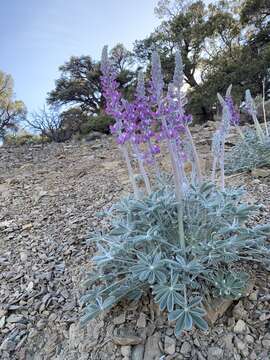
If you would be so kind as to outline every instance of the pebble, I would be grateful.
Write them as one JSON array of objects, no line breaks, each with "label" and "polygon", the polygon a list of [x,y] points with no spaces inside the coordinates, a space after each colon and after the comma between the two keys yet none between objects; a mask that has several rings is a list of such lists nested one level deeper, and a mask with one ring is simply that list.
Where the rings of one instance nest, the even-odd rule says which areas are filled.
[{"label": "pebble", "polygon": [[240,334],[245,332],[247,328],[246,323],[244,321],[240,319],[241,320],[238,320],[233,329],[235,333]]},{"label": "pebble", "polygon": [[241,340],[237,337],[235,337],[234,342],[238,350],[240,350],[240,351],[245,349],[246,348],[246,344]]},{"label": "pebble", "polygon": [[269,349],[270,349],[270,339],[264,339],[263,341],[262,339],[262,344],[264,348]]},{"label": "pebble", "polygon": [[258,291],[256,291],[252,292],[249,296],[249,300],[253,301],[257,301],[258,299]]},{"label": "pebble", "polygon": [[227,334],[223,336],[222,340],[224,344],[226,349],[232,352],[234,348],[233,341],[233,334]]},{"label": "pebble", "polygon": [[125,346],[132,345],[136,345],[142,343],[142,338],[141,338],[137,336],[129,336],[125,337],[115,336],[113,337],[113,341],[116,345]]},{"label": "pebble", "polygon": [[236,320],[243,319],[247,319],[248,317],[248,313],[245,309],[243,305],[242,301],[239,301],[239,302],[233,309],[232,313],[234,317]]},{"label": "pebble", "polygon": [[7,339],[3,341],[0,347],[0,350],[3,351],[8,351],[10,352],[14,350],[16,346],[16,342],[15,344],[14,342],[9,340],[10,339]]},{"label": "pebble", "polygon": [[20,254],[20,258],[22,262],[25,262],[27,260],[28,256],[26,252],[21,252]]},{"label": "pebble", "polygon": [[5,326],[6,318],[7,317],[3,316],[0,318],[0,329],[1,329]]},{"label": "pebble", "polygon": [[176,344],[176,340],[168,336],[165,336],[164,345],[164,351],[166,354],[173,355],[175,352]]},{"label": "pebble", "polygon": [[126,315],[123,311],[123,313],[113,319],[114,326],[115,325],[120,325],[125,323],[126,317]]},{"label": "pebble", "polygon": [[121,349],[121,354],[125,357],[123,358],[127,358],[129,359],[131,355],[131,346],[122,346]]},{"label": "pebble", "polygon": [[21,323],[19,322],[25,323],[25,318],[23,316],[14,314],[12,314],[7,318],[7,322],[10,323]]},{"label": "pebble", "polygon": [[221,348],[217,347],[210,347],[208,350],[208,360],[216,360],[223,359],[223,350]]},{"label": "pebble", "polygon": [[132,360],[143,360],[144,356],[144,345],[140,344],[133,346],[132,350],[131,359]]},{"label": "pebble", "polygon": [[254,343],[254,339],[251,335],[247,334],[245,337],[245,341],[249,344]]},{"label": "pebble", "polygon": [[184,342],[181,347],[180,352],[184,355],[188,355],[191,351],[192,348],[189,342],[185,341]]},{"label": "pebble", "polygon": [[137,321],[137,327],[140,328],[145,328],[146,326],[146,315],[144,313],[140,313],[139,317]]}]

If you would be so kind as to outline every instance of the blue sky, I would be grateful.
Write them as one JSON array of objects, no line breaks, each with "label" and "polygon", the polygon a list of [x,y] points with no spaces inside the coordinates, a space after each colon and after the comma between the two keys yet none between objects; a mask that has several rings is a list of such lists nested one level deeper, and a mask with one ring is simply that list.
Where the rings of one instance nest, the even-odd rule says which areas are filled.
[{"label": "blue sky", "polygon": [[54,81],[59,75],[58,68],[72,55],[91,55],[95,60],[99,58],[103,45],[107,44],[111,47],[120,41],[131,50],[133,42],[137,39],[142,39],[146,36],[158,25],[159,21],[154,14],[154,10],[157,0],[3,0],[1,4],[0,21],[0,42],[1,46],[0,63],[0,69],[12,75],[15,82],[16,98],[23,100],[30,111],[39,108],[45,103],[46,95],[54,86]]}]

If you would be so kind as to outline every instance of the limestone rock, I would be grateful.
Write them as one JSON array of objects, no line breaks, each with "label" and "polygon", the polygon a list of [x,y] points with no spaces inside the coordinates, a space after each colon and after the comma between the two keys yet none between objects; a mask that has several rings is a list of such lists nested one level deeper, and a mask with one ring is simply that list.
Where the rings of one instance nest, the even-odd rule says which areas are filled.
[{"label": "limestone rock", "polygon": [[167,336],[165,336],[164,345],[164,351],[166,354],[173,355],[175,352],[176,344],[176,340],[171,337]]},{"label": "limestone rock", "polygon": [[159,347],[160,336],[161,335],[157,332],[152,335],[153,336],[148,337],[145,345],[144,360],[159,360],[162,355],[161,351]]}]

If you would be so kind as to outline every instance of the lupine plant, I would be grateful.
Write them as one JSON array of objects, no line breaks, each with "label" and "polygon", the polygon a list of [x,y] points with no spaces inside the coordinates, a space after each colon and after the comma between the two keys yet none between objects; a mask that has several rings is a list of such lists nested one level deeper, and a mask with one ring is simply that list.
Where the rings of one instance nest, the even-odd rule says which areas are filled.
[{"label": "lupine plant", "polygon": [[264,127],[259,122],[257,116],[257,111],[255,103],[251,95],[250,90],[246,90],[244,109],[253,119],[255,130],[249,129],[243,134],[240,130],[241,140],[236,145],[228,154],[226,160],[226,173],[229,174],[246,171],[265,166],[270,166],[270,146],[269,125],[268,125],[265,112],[264,113]]},{"label": "lupine plant", "polygon": [[[201,174],[199,158],[189,128],[192,118],[185,110],[186,99],[182,92],[183,70],[181,55],[179,51],[175,54],[175,73],[166,93],[158,53],[153,52],[152,61],[151,80],[145,84],[143,74],[139,72],[137,88],[132,103],[124,99],[118,89],[117,75],[104,48],[102,58],[102,79],[103,93],[107,102],[106,112],[115,118],[115,123],[111,129],[126,162],[133,192],[113,206],[101,215],[106,217],[110,225],[110,231],[93,233],[88,241],[97,251],[92,260],[93,271],[88,274],[84,284],[87,290],[81,301],[86,304],[84,316],[80,319],[83,324],[125,299],[136,301],[146,295],[152,296],[162,311],[167,311],[169,321],[175,321],[175,332],[178,336],[183,330],[189,330],[194,326],[206,331],[208,325],[204,318],[206,301],[211,297],[240,298],[244,293],[248,279],[247,274],[234,269],[238,261],[255,261],[268,266],[270,250],[266,240],[270,231],[270,227],[266,225],[252,228],[245,226],[249,216],[257,208],[241,203],[241,190],[230,189],[225,186],[224,167],[224,145],[230,126],[238,124],[238,118],[230,94],[230,87],[224,99],[219,95],[223,111],[222,122],[214,137],[213,147],[214,165],[212,182],[205,180]],[[157,153],[167,146],[171,165],[171,174],[161,174]],[[134,168],[136,162],[144,182],[144,188],[138,188],[136,181]],[[219,164],[221,175],[221,182],[216,184],[216,171]],[[192,164],[191,172],[187,173],[184,165],[187,160]],[[153,167],[156,178],[149,177],[149,167]]]}]

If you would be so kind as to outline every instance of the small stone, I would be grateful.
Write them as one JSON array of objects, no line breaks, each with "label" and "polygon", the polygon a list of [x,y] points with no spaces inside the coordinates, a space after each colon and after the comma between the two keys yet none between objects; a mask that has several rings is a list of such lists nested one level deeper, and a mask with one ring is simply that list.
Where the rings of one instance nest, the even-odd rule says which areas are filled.
[{"label": "small stone", "polygon": [[175,339],[172,338],[168,336],[165,336],[164,345],[164,351],[166,354],[173,355],[175,352],[176,343]]},{"label": "small stone", "polygon": [[132,350],[131,359],[132,360],[143,360],[144,356],[144,345],[140,344],[139,344],[135,346],[134,346]]},{"label": "small stone", "polygon": [[238,334],[244,333],[245,332],[247,328],[246,323],[242,320],[240,318],[240,321],[239,319],[234,327],[234,332]]},{"label": "small stone", "polygon": [[249,359],[252,360],[257,360],[257,356],[255,352],[256,351],[252,351],[249,356]]},{"label": "small stone", "polygon": [[256,177],[260,177],[264,178],[270,176],[270,169],[258,168],[253,170],[252,171],[252,175]]},{"label": "small stone", "polygon": [[171,336],[175,333],[174,332],[173,328],[170,327],[166,329],[166,335]]},{"label": "small stone", "polygon": [[7,318],[7,322],[10,323],[25,323],[25,318],[23,316],[19,315],[12,314]]},{"label": "small stone", "polygon": [[161,335],[157,332],[152,335],[148,337],[145,345],[144,360],[152,360],[161,359],[159,358],[163,355],[162,354],[159,347],[160,336]]},{"label": "small stone", "polygon": [[263,322],[269,319],[270,319],[270,314],[269,314],[264,313],[260,315],[259,320]]},{"label": "small stone", "polygon": [[30,292],[33,290],[34,286],[34,282],[32,281],[30,281],[26,289],[29,293]]},{"label": "small stone", "polygon": [[25,262],[27,260],[28,256],[26,252],[21,252],[20,254],[20,258],[22,262]]},{"label": "small stone", "polygon": [[39,320],[36,325],[36,327],[40,330],[44,328],[45,328],[46,324],[46,321],[44,320]]},{"label": "small stone", "polygon": [[195,346],[199,348],[201,348],[201,345],[198,339],[196,338],[195,338],[193,343],[194,343]]},{"label": "small stone", "polygon": [[192,350],[191,346],[189,342],[185,341],[182,345],[180,351],[183,355],[188,355],[191,351]]},{"label": "small stone", "polygon": [[0,329],[1,329],[5,326],[5,322],[6,318],[7,317],[3,316],[0,318]]},{"label": "small stone", "polygon": [[16,343],[12,341],[8,338],[4,340],[1,345],[0,348],[1,351],[9,351],[9,352],[14,350],[16,346]]},{"label": "small stone", "polygon": [[226,349],[232,352],[234,348],[233,341],[232,343],[233,338],[233,334],[225,334],[227,335],[223,336],[223,339],[222,339],[224,343]]},{"label": "small stone", "polygon": [[125,346],[132,345],[136,345],[142,343],[142,338],[141,338],[137,336],[129,336],[125,337],[115,336],[113,337],[113,341],[116,345]]},{"label": "small stone", "polygon": [[258,299],[258,291],[256,291],[252,292],[249,296],[249,300],[253,301],[257,301]]},{"label": "small stone", "polygon": [[26,224],[22,226],[22,230],[29,230],[33,227],[32,223],[27,223],[29,224]]},{"label": "small stone", "polygon": [[250,344],[253,343],[254,343],[254,339],[251,335],[247,334],[245,337],[245,341]]},{"label": "small stone", "polygon": [[114,325],[120,325],[125,323],[126,315],[127,314],[123,313],[121,314],[115,318],[113,320]]},{"label": "small stone", "polygon": [[144,313],[140,313],[140,315],[137,321],[137,327],[140,328],[145,328],[146,326],[146,315]]},{"label": "small stone", "polygon": [[7,309],[0,308],[0,317],[5,316],[7,313],[8,312]]},{"label": "small stone", "polygon": [[222,317],[227,310],[231,305],[233,301],[231,299],[227,299],[218,298],[214,299],[213,298],[212,302],[207,305],[206,308],[207,313],[205,317],[205,320],[209,323],[213,325],[217,320],[218,318]]},{"label": "small stone", "polygon": [[202,354],[202,353],[198,351],[197,354],[198,360],[205,360],[205,358]]},{"label": "small stone", "polygon": [[268,339],[264,339],[263,341],[262,339],[262,344],[265,349],[270,349],[270,340]]},{"label": "small stone", "polygon": [[122,346],[121,349],[121,353],[124,357],[129,359],[131,355],[131,346]]},{"label": "small stone", "polygon": [[241,340],[237,337],[235,337],[234,341],[235,345],[237,348],[237,349],[241,351],[245,349],[246,348],[246,344]]},{"label": "small stone", "polygon": [[233,309],[232,313],[234,317],[236,320],[243,319],[247,319],[248,317],[248,313],[245,309],[242,302],[243,301],[239,301],[238,303]]},{"label": "small stone", "polygon": [[235,319],[233,317],[229,317],[231,318],[228,318],[228,325],[229,327],[233,327],[235,324]]},{"label": "small stone", "polygon": [[210,347],[208,350],[208,360],[216,360],[223,359],[223,350],[221,348],[215,347]]}]

